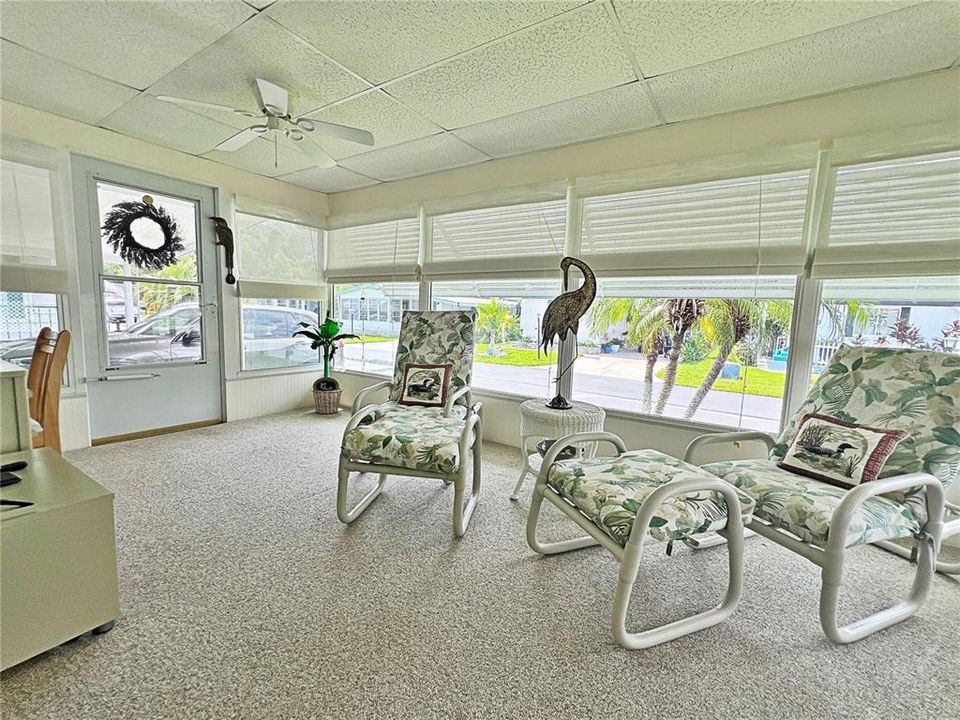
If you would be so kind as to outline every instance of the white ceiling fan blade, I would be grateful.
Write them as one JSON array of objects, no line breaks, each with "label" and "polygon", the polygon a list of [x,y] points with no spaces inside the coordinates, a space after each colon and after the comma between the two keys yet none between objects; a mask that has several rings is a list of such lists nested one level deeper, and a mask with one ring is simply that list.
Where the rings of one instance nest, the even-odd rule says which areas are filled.
[{"label": "white ceiling fan blade", "polygon": [[261,134],[250,127],[237,133],[219,144],[215,149],[228,152],[235,151],[246,145],[255,139]]},{"label": "white ceiling fan blade", "polygon": [[288,94],[287,90],[268,81],[258,78],[256,80],[261,101],[261,107],[267,109],[271,110],[282,116],[288,115]]},{"label": "white ceiling fan blade", "polygon": [[304,136],[299,140],[291,139],[296,147],[314,162],[318,168],[329,168],[337,165],[336,160],[329,155],[308,137]]},{"label": "white ceiling fan blade", "polygon": [[348,141],[368,146],[375,146],[374,136],[368,131],[353,127],[318,120],[311,118],[297,118],[296,122],[298,125],[304,120],[304,124],[309,123],[304,129],[308,129],[311,125],[316,132]]},{"label": "white ceiling fan blade", "polygon": [[155,99],[165,102],[179,105],[209,109],[251,116],[255,114],[245,110],[241,110],[222,105],[194,100],[163,95],[157,95]]}]

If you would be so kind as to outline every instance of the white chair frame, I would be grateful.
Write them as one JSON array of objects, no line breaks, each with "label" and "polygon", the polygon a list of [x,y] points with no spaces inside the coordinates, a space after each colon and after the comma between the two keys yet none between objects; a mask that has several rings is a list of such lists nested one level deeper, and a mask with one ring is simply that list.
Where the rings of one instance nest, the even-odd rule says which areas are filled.
[{"label": "white chair frame", "polygon": [[[478,503],[481,483],[482,433],[482,402],[471,403],[470,387],[466,387],[450,394],[443,410],[444,417],[449,417],[457,400],[464,397],[468,407],[459,441],[459,465],[456,471],[448,474],[397,466],[385,465],[353,459],[341,448],[338,473],[337,514],[341,522],[349,524],[362,514],[384,489],[388,475],[394,475],[441,480],[445,486],[454,485],[453,527],[457,538],[464,535]],[[368,395],[383,389],[391,389],[394,385],[389,380],[362,389],[354,399],[353,414],[344,431],[344,436],[368,418],[376,420],[380,412],[377,404],[360,405]],[[351,508],[347,507],[349,481],[351,472],[379,474],[377,485]],[[468,462],[468,454],[472,454],[472,485],[469,497],[464,503]]]},{"label": "white chair frame", "polygon": [[[552,445],[544,458],[531,500],[527,524],[527,541],[532,550],[542,555],[551,555],[597,545],[605,547],[619,562],[618,584],[612,608],[611,628],[614,639],[627,649],[646,649],[722,622],[734,612],[742,595],[743,575],[743,519],[739,511],[740,501],[733,486],[721,480],[684,479],[667,483],[650,494],[641,505],[633,524],[627,544],[623,548],[593,523],[586,515],[547,484],[549,470],[562,450],[571,445],[590,442],[605,442],[614,446],[618,456],[627,450],[620,436],[606,432],[572,433],[559,439]],[[677,495],[708,490],[722,493],[728,508],[737,508],[736,512],[728,513],[726,529],[719,531],[727,540],[728,558],[728,581],[725,596],[720,604],[706,611],[660,626],[638,632],[627,632],[626,615],[638,573],[643,545],[648,538],[649,525],[654,514],[664,501]],[[586,536],[545,544],[537,539],[537,528],[543,499],[548,500],[586,532]]]},{"label": "white chair frame", "polygon": [[[928,473],[913,473],[873,481],[857,486],[846,493],[831,517],[827,547],[823,549],[808,543],[754,515],[750,525],[751,530],[804,557],[820,567],[822,580],[819,613],[821,627],[830,640],[843,644],[856,641],[915,615],[929,595],[934,572],[956,573],[958,564],[938,563],[937,559],[945,527],[945,517],[948,506],[944,498],[944,487],[938,479]],[[869,498],[887,493],[919,487],[925,487],[927,520],[921,531],[917,556],[917,571],[907,598],[900,603],[842,627],[837,625],[837,606],[848,550],[845,544],[848,529],[858,509]],[[704,445],[749,441],[762,441],[770,452],[776,441],[766,433],[751,431],[702,435],[689,442],[683,460],[693,463],[692,456]],[[886,549],[895,547],[908,557],[912,553],[888,541],[870,543]],[[948,522],[950,534],[960,533],[960,519]],[[950,505],[953,513],[957,506]]]}]

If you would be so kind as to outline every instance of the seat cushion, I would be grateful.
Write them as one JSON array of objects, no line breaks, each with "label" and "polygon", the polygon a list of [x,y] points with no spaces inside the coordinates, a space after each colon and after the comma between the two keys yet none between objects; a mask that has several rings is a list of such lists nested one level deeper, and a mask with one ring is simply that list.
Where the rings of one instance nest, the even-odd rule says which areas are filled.
[{"label": "seat cushion", "polygon": [[[707,464],[703,468],[730,483],[751,496],[756,501],[755,516],[794,535],[804,541],[822,548],[827,544],[832,514],[849,490],[782,470],[769,460],[758,459],[720,462]],[[845,541],[847,547],[889,539],[910,537],[918,533],[924,520],[924,507],[921,494],[912,502],[901,502],[888,496],[876,496],[863,503],[850,524]]]},{"label": "seat cushion", "polygon": [[[377,405],[377,411],[383,415],[397,413],[405,413],[408,418],[411,412],[443,417],[443,407],[413,406],[406,406],[394,401],[389,400]],[[466,416],[467,408],[462,405],[454,405],[451,412],[451,416],[461,420]]]},{"label": "seat cushion", "polygon": [[[712,480],[716,478],[701,469],[655,450],[639,450],[625,453],[617,457],[603,457],[567,460],[555,463],[549,471],[548,484],[620,545],[625,547],[642,502],[659,487],[671,481],[690,478]],[[720,494],[713,490],[672,497],[658,508],[650,523],[649,536],[662,542],[721,529],[726,525],[727,513],[726,504]],[[738,493],[741,497],[740,513],[749,514],[754,503],[747,494]]]},{"label": "seat cushion", "polygon": [[362,424],[344,435],[342,448],[351,459],[413,469],[450,474],[458,471],[460,462],[459,441],[464,425],[463,416],[444,418],[440,408],[427,408],[402,406],[395,403],[385,403],[385,412],[373,422]]}]

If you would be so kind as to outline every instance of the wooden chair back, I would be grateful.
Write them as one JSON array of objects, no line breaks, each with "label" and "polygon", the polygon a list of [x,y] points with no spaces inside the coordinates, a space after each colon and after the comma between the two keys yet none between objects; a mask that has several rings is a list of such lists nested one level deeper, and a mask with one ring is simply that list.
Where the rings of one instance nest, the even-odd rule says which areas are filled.
[{"label": "wooden chair back", "polygon": [[33,448],[48,447],[60,453],[61,447],[59,424],[59,413],[60,393],[71,335],[69,331],[54,332],[50,327],[44,327],[39,333],[30,363],[27,380],[30,416],[41,425],[43,431],[33,436]]}]

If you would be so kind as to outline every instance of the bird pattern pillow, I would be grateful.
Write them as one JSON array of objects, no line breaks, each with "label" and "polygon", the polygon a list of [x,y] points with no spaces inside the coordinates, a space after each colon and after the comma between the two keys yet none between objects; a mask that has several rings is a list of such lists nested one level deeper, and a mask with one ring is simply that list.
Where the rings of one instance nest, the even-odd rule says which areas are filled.
[{"label": "bird pattern pillow", "polygon": [[847,488],[876,479],[886,461],[901,440],[909,434],[904,431],[874,428],[815,413],[809,413],[802,418],[796,437],[778,466],[783,469]]},{"label": "bird pattern pillow", "polygon": [[427,364],[407,363],[404,368],[403,382],[398,403],[403,405],[422,406],[445,406],[452,370],[452,364]]}]

